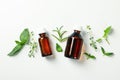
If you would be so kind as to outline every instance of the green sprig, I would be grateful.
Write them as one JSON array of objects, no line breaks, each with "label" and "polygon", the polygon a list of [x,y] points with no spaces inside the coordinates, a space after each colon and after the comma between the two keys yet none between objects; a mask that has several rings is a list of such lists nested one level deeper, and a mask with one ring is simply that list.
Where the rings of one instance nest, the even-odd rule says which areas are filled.
[{"label": "green sprig", "polygon": [[67,37],[63,37],[63,35],[68,31],[62,31],[60,30],[64,27],[62,25],[59,29],[57,26],[56,30],[53,30],[53,32],[55,32],[59,35],[57,36],[53,34],[51,35],[59,41],[59,42],[63,42],[67,40]]},{"label": "green sprig", "polygon": [[30,48],[28,56],[31,57],[35,57],[35,54],[33,53],[37,52],[37,47],[38,47],[37,43],[34,38],[34,33],[32,31],[30,37],[31,35],[31,38],[29,44]]},{"label": "green sprig", "polygon": [[93,55],[89,53],[86,52],[84,53],[87,57],[87,59],[95,59],[97,58]]},{"label": "green sprig", "polygon": [[108,37],[112,29],[111,25],[110,27],[109,25],[104,31],[104,33],[102,37],[102,38],[97,39],[96,41],[99,43],[101,43],[103,39],[109,44],[111,43],[108,41]]},{"label": "green sprig", "polygon": [[88,30],[87,34],[88,32],[90,39],[89,37],[90,42],[90,46],[94,48],[96,51],[97,47],[96,42],[92,33],[91,27],[88,25],[87,28]]}]

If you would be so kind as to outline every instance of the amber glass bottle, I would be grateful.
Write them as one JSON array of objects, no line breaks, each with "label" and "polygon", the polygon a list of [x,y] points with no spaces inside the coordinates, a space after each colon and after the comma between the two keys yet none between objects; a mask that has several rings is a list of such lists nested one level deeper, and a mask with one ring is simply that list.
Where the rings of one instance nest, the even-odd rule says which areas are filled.
[{"label": "amber glass bottle", "polygon": [[83,44],[83,40],[80,34],[80,31],[78,30],[74,30],[74,33],[69,37],[68,38],[66,47],[65,52],[65,56],[69,58],[75,59],[79,59],[81,55],[82,46]]},{"label": "amber glass bottle", "polygon": [[40,38],[38,39],[41,51],[43,57],[46,56],[52,55],[51,47],[50,46],[49,39],[46,35],[46,33],[43,33],[39,34]]}]

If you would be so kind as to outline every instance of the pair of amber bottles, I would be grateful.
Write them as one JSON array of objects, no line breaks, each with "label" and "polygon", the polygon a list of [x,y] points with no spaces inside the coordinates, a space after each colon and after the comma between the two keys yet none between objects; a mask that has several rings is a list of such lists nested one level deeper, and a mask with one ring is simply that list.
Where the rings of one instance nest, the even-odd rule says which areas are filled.
[{"label": "pair of amber bottles", "polygon": [[[78,30],[74,30],[74,31],[72,35],[68,37],[67,43],[65,51],[65,55],[64,53],[65,57],[66,57],[74,59],[79,59],[81,55],[82,46],[83,44],[83,40],[80,34],[80,31]],[[46,34],[47,33],[43,33],[39,34],[40,36],[39,41],[38,39],[41,51],[43,58],[44,56],[48,56],[52,55],[51,47],[50,44],[49,39]]]}]

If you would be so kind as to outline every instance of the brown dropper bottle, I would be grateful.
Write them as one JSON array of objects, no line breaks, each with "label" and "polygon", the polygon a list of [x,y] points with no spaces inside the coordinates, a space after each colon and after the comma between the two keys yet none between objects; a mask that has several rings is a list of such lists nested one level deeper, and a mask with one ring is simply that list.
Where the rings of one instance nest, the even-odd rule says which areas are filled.
[{"label": "brown dropper bottle", "polygon": [[83,40],[80,34],[80,31],[78,30],[74,30],[74,33],[69,37],[68,38],[66,47],[65,52],[65,57],[71,58],[74,59],[79,59],[81,55],[82,46],[83,44]]},{"label": "brown dropper bottle", "polygon": [[39,34],[40,38],[38,40],[40,46],[41,52],[43,57],[47,56],[52,55],[51,47],[50,46],[49,39],[46,35],[46,33],[43,33]]}]

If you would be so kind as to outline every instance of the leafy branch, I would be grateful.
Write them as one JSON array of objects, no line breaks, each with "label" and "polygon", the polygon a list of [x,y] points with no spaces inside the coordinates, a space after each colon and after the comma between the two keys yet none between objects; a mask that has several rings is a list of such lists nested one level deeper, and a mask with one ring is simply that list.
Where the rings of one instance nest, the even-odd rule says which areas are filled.
[{"label": "leafy branch", "polygon": [[63,42],[67,40],[67,37],[64,37],[63,39],[63,35],[68,31],[62,31],[60,30],[64,27],[62,25],[59,29],[57,26],[56,30],[53,30],[53,32],[56,32],[58,36],[57,36],[53,34],[51,35],[59,41],[59,42]]},{"label": "leafy branch", "polygon": [[108,42],[108,37],[112,29],[111,25],[110,27],[109,25],[104,31],[104,33],[102,37],[102,38],[97,39],[96,41],[99,43],[101,43],[103,39],[106,40],[107,43],[110,44],[109,40]]},{"label": "leafy branch", "polygon": [[95,42],[94,37],[92,33],[91,27],[89,25],[87,26],[88,32],[87,33],[89,34],[90,46],[94,48],[96,50],[97,49],[96,40]]}]

